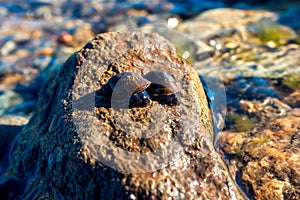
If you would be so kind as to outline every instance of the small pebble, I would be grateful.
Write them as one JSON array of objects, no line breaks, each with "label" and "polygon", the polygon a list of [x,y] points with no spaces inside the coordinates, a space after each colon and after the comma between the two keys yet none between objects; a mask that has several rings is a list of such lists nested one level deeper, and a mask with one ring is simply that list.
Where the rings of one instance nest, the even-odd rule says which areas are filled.
[{"label": "small pebble", "polygon": [[1,56],[5,56],[9,54],[14,50],[16,49],[16,45],[14,41],[9,41],[5,43],[0,50],[0,54]]},{"label": "small pebble", "polygon": [[228,42],[230,43],[226,43],[226,47],[232,49],[234,49],[238,47],[238,44],[233,42]]},{"label": "small pebble", "polygon": [[70,34],[66,32],[65,32],[61,33],[61,34],[58,39],[59,42],[67,44],[72,42],[73,40],[73,36]]},{"label": "small pebble", "polygon": [[205,51],[207,52],[202,52],[198,54],[197,54],[194,56],[195,60],[200,61],[205,60],[212,57],[215,53],[215,51]]},{"label": "small pebble", "polygon": [[45,47],[45,48],[40,49],[38,53],[38,55],[43,56],[51,56],[54,52],[53,48],[49,47]]}]

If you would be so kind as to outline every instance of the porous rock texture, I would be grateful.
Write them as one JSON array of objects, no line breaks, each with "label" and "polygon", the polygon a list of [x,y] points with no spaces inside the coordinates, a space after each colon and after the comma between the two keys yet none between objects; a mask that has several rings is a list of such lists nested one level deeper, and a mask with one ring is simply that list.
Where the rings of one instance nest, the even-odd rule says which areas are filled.
[{"label": "porous rock texture", "polygon": [[[203,88],[196,72],[187,62],[177,56],[175,47],[165,39],[157,34],[149,34],[136,32],[124,33],[111,32],[98,35],[81,50],[72,55],[65,63],[60,72],[45,85],[40,93],[36,112],[19,136],[12,151],[10,173],[14,177],[28,180],[25,190],[20,196],[25,199],[189,199],[243,199],[243,196],[229,175],[226,167],[213,148],[212,141],[213,131],[209,108]],[[155,101],[151,101],[150,106],[141,108],[121,109],[95,107],[95,93],[115,74],[128,71],[143,75],[153,70],[162,70],[172,75],[180,88],[180,104],[176,106],[162,105]]]},{"label": "porous rock texture", "polygon": [[[255,113],[261,115],[261,121],[252,131],[239,132],[225,131],[219,133],[216,145],[225,156],[229,163],[229,168],[233,175],[238,179],[249,198],[258,200],[269,199],[279,200],[286,199],[292,200],[299,199],[300,193],[300,153],[300,136],[299,132],[300,128],[300,108],[289,109],[285,103],[281,106],[275,102],[271,102],[276,108],[272,108],[270,105],[259,103],[253,104],[252,108]],[[269,115],[263,115],[267,113]]]}]

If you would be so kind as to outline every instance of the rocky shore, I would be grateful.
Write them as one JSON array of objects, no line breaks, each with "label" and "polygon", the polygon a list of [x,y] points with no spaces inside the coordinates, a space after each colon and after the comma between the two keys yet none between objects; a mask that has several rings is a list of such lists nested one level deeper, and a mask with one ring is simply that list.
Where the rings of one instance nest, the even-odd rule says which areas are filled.
[{"label": "rocky shore", "polygon": [[[46,197],[53,199],[157,199],[205,199],[210,198],[243,199],[242,195],[228,173],[226,165],[215,151],[212,142],[213,126],[207,100],[197,73],[193,67],[177,56],[174,46],[163,38],[156,34],[143,34],[138,32],[126,33],[112,33],[100,34],[82,49],[67,60],[56,78],[49,81],[42,89],[38,103],[38,108],[28,125],[22,130],[12,152],[11,176],[26,182],[30,173],[31,184],[27,186],[21,196],[26,199],[40,199]],[[175,82],[179,87],[180,105],[171,106],[152,101],[149,106],[140,108],[122,109],[99,107],[95,106],[95,95],[90,95],[104,86],[109,79],[116,74],[124,72],[131,72],[143,75],[155,70],[161,70],[173,75]]]},{"label": "rocky shore", "polygon": [[[65,189],[64,182],[73,178],[62,179],[59,175],[65,172],[65,167],[56,167],[66,164],[65,156],[70,149],[50,143],[58,138],[55,127],[63,131],[45,115],[57,112],[64,93],[60,90],[52,89],[49,84],[58,80],[57,76],[62,76],[62,65],[73,53],[84,47],[91,48],[85,45],[99,33],[110,31],[128,31],[137,28],[145,32],[157,32],[170,41],[167,46],[174,46],[179,58],[184,58],[198,73],[204,82],[204,88],[209,97],[209,103],[212,110],[215,124],[215,137],[215,148],[228,165],[228,170],[215,152],[212,139],[206,138],[208,151],[213,155],[202,162],[214,165],[223,173],[225,186],[216,186],[216,177],[214,184],[210,184],[205,188],[215,188],[202,195],[217,195],[230,198],[234,194],[241,195],[242,190],[249,199],[296,199],[300,197],[299,178],[299,108],[300,104],[299,29],[299,5],[290,1],[276,4],[265,4],[261,10],[257,3],[247,4],[230,1],[219,2],[215,4],[207,3],[202,7],[195,6],[193,12],[186,14],[187,7],[167,1],[160,4],[128,4],[106,2],[100,5],[92,1],[88,3],[72,2],[66,7],[64,3],[55,2],[49,3],[38,2],[19,5],[12,2],[6,6],[0,6],[1,27],[0,32],[0,125],[2,142],[0,148],[5,155],[0,161],[1,193],[11,197],[28,189],[26,181],[36,177],[35,181],[27,183],[34,185],[35,190],[31,190],[27,197],[50,197],[58,187],[60,192]],[[177,177],[175,171],[162,170],[163,175],[158,179],[156,173],[156,181],[148,174],[141,178],[133,176],[129,178],[130,182],[122,182],[124,174],[114,175],[114,169],[106,168],[107,187],[116,184],[114,188],[124,186],[123,190],[119,190],[118,195],[126,194],[128,198],[148,197],[153,196],[164,198],[164,194],[151,189],[151,184],[166,186],[174,191],[165,193],[179,199],[184,195],[188,198],[203,192],[201,187],[179,177],[192,177],[180,171]],[[81,148],[77,146],[71,151],[76,158],[79,149],[82,154],[82,165],[87,162],[95,163],[94,155],[87,153],[88,146]],[[45,113],[37,115],[38,111],[50,104],[54,92],[63,95],[55,97],[57,104]],[[206,176],[209,171],[201,172],[191,168],[200,163],[180,164],[183,168]],[[37,142],[32,134],[48,133],[50,129],[53,133],[51,139],[44,135],[45,140]],[[75,179],[66,192],[72,198],[71,191],[79,188]],[[45,184],[39,184],[45,174],[51,186],[45,188]],[[43,156],[42,162],[38,161],[37,155],[41,155],[41,149],[50,147],[51,151],[42,151]],[[112,114],[98,109],[102,120]],[[61,79],[59,85],[71,84],[70,78]],[[9,156],[14,139],[22,142],[16,143],[14,153]],[[214,9],[233,4],[237,9]],[[79,96],[88,91],[93,91],[91,84],[86,91],[78,91]],[[137,186],[148,179],[147,187]],[[20,130],[32,136],[21,137]],[[167,28],[172,31],[159,31],[158,27]],[[236,184],[239,188],[230,193],[229,188],[235,188]],[[84,172],[77,173],[92,173],[93,167]],[[65,114],[57,116],[51,115],[57,120]],[[15,155],[15,164],[9,163]],[[124,148],[129,148],[128,144],[120,144]],[[137,188],[147,188],[136,193]],[[217,161],[209,162],[216,155]],[[72,133],[66,141],[71,142]],[[183,157],[181,161],[186,161],[189,157]],[[52,198],[63,199],[62,195]],[[61,125],[65,128],[65,122],[61,121]],[[67,166],[73,166],[73,160]],[[86,105],[89,111],[91,105]],[[134,54],[129,53],[132,59]],[[83,105],[79,103],[72,106]]]},{"label": "rocky shore", "polygon": [[[215,146],[226,161],[233,176],[241,187],[246,193],[249,199],[298,199],[300,195],[299,184],[299,133],[299,97],[300,85],[299,46],[297,33],[292,29],[277,23],[278,16],[274,13],[267,11],[235,10],[231,9],[218,9],[205,12],[194,19],[178,26],[178,30],[189,33],[197,40],[204,42],[200,48],[206,49],[194,54],[194,66],[202,76],[211,78],[206,78],[208,85],[214,85],[213,81],[221,79],[225,86],[227,105],[227,114],[224,121],[225,127],[217,136]],[[201,27],[211,27],[206,31],[202,31]],[[211,99],[216,99],[220,96],[216,93]],[[190,24],[197,24],[198,29]],[[231,16],[227,18],[223,16]],[[219,118],[219,122],[223,120]]]}]

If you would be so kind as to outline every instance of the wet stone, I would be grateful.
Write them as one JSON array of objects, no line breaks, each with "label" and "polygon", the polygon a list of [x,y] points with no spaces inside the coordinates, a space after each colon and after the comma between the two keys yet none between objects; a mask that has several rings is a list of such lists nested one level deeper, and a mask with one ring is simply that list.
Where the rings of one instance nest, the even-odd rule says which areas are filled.
[{"label": "wet stone", "polygon": [[9,152],[14,139],[24,126],[27,124],[28,120],[27,118],[13,115],[4,115],[0,117],[0,150],[2,155],[0,159],[0,177],[4,174],[8,167],[9,163],[8,158],[9,160]]},{"label": "wet stone", "polygon": [[[146,34],[137,32],[127,33],[118,33],[113,32],[98,35],[81,50],[71,56],[63,66],[57,76],[50,79],[41,90],[35,113],[28,125],[21,132],[11,154],[10,172],[2,188],[13,183],[21,187],[27,182],[26,187],[13,192],[14,197],[19,196],[25,199],[39,199],[47,197],[51,199],[205,199],[243,199],[243,195],[232,180],[222,160],[214,149],[212,140],[213,136],[212,122],[207,100],[197,73],[187,62],[177,56],[175,47],[165,39],[157,34]],[[113,75],[128,71],[143,76],[154,70],[161,70],[170,74],[178,86],[180,95],[179,104],[172,106],[151,100],[149,106],[117,109],[112,106],[108,108],[104,107],[95,107],[95,92],[103,87]],[[20,178],[17,184],[15,177]]]},{"label": "wet stone", "polygon": [[[198,60],[196,55],[193,64],[198,71],[207,76],[218,77],[220,72],[223,78],[253,77],[276,78],[281,78],[287,75],[300,73],[300,67],[294,67],[299,65],[299,55],[300,48],[297,44],[297,36],[294,30],[288,27],[277,23],[276,20],[280,16],[275,13],[264,10],[247,10],[224,8],[205,11],[196,17],[185,21],[177,26],[176,30],[189,35],[194,38],[197,42],[201,42],[206,44],[213,48],[213,53],[206,54],[201,45],[197,47],[199,50],[192,53],[199,56]],[[220,70],[215,70],[207,71],[211,66],[212,61]],[[204,52],[204,54],[199,54],[199,52]]]},{"label": "wet stone", "polygon": [[251,131],[234,132],[230,131],[221,132],[218,136],[217,145],[221,154],[224,154],[224,158],[228,160],[229,164],[229,168],[233,176],[237,178],[250,199],[297,199],[300,195],[300,189],[299,185],[300,177],[300,167],[299,162],[300,142],[299,137],[300,121],[296,111],[287,113],[283,116],[276,117],[271,120],[263,121],[257,124],[256,128]]},{"label": "wet stone", "polygon": [[226,94],[232,98],[246,99],[249,100],[261,100],[266,98],[267,97],[278,97],[277,92],[273,86],[272,80],[258,77],[241,77],[234,79],[230,79],[230,81],[226,81],[225,83],[226,87]]}]

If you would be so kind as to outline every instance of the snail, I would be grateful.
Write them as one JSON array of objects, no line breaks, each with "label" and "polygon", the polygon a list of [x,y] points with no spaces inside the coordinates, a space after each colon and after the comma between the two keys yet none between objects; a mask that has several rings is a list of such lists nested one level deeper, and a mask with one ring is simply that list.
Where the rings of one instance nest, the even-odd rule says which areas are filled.
[{"label": "snail", "polygon": [[179,101],[179,89],[175,82],[174,78],[170,75],[163,71],[158,70],[147,73],[143,78],[141,75],[130,72],[125,72],[117,74],[111,77],[107,83],[103,85],[101,89],[96,92],[96,106],[99,107],[103,106],[106,107],[123,108],[144,107],[150,105],[150,100],[157,101],[161,104],[166,104],[170,106],[178,105]]},{"label": "snail", "polygon": [[144,76],[144,78],[151,82],[150,86],[146,88],[146,90],[150,96],[151,100],[157,101],[161,104],[166,104],[170,106],[178,105],[179,103],[179,88],[176,84],[175,79],[169,74],[163,71],[157,70],[156,71],[152,71],[148,73]]},{"label": "snail", "polygon": [[150,105],[150,97],[145,89],[151,84],[148,80],[142,77],[141,75],[130,72],[123,72],[112,76],[106,84],[102,86],[102,88],[96,92],[96,106],[98,107],[102,106],[107,107],[121,108],[144,107]]}]

